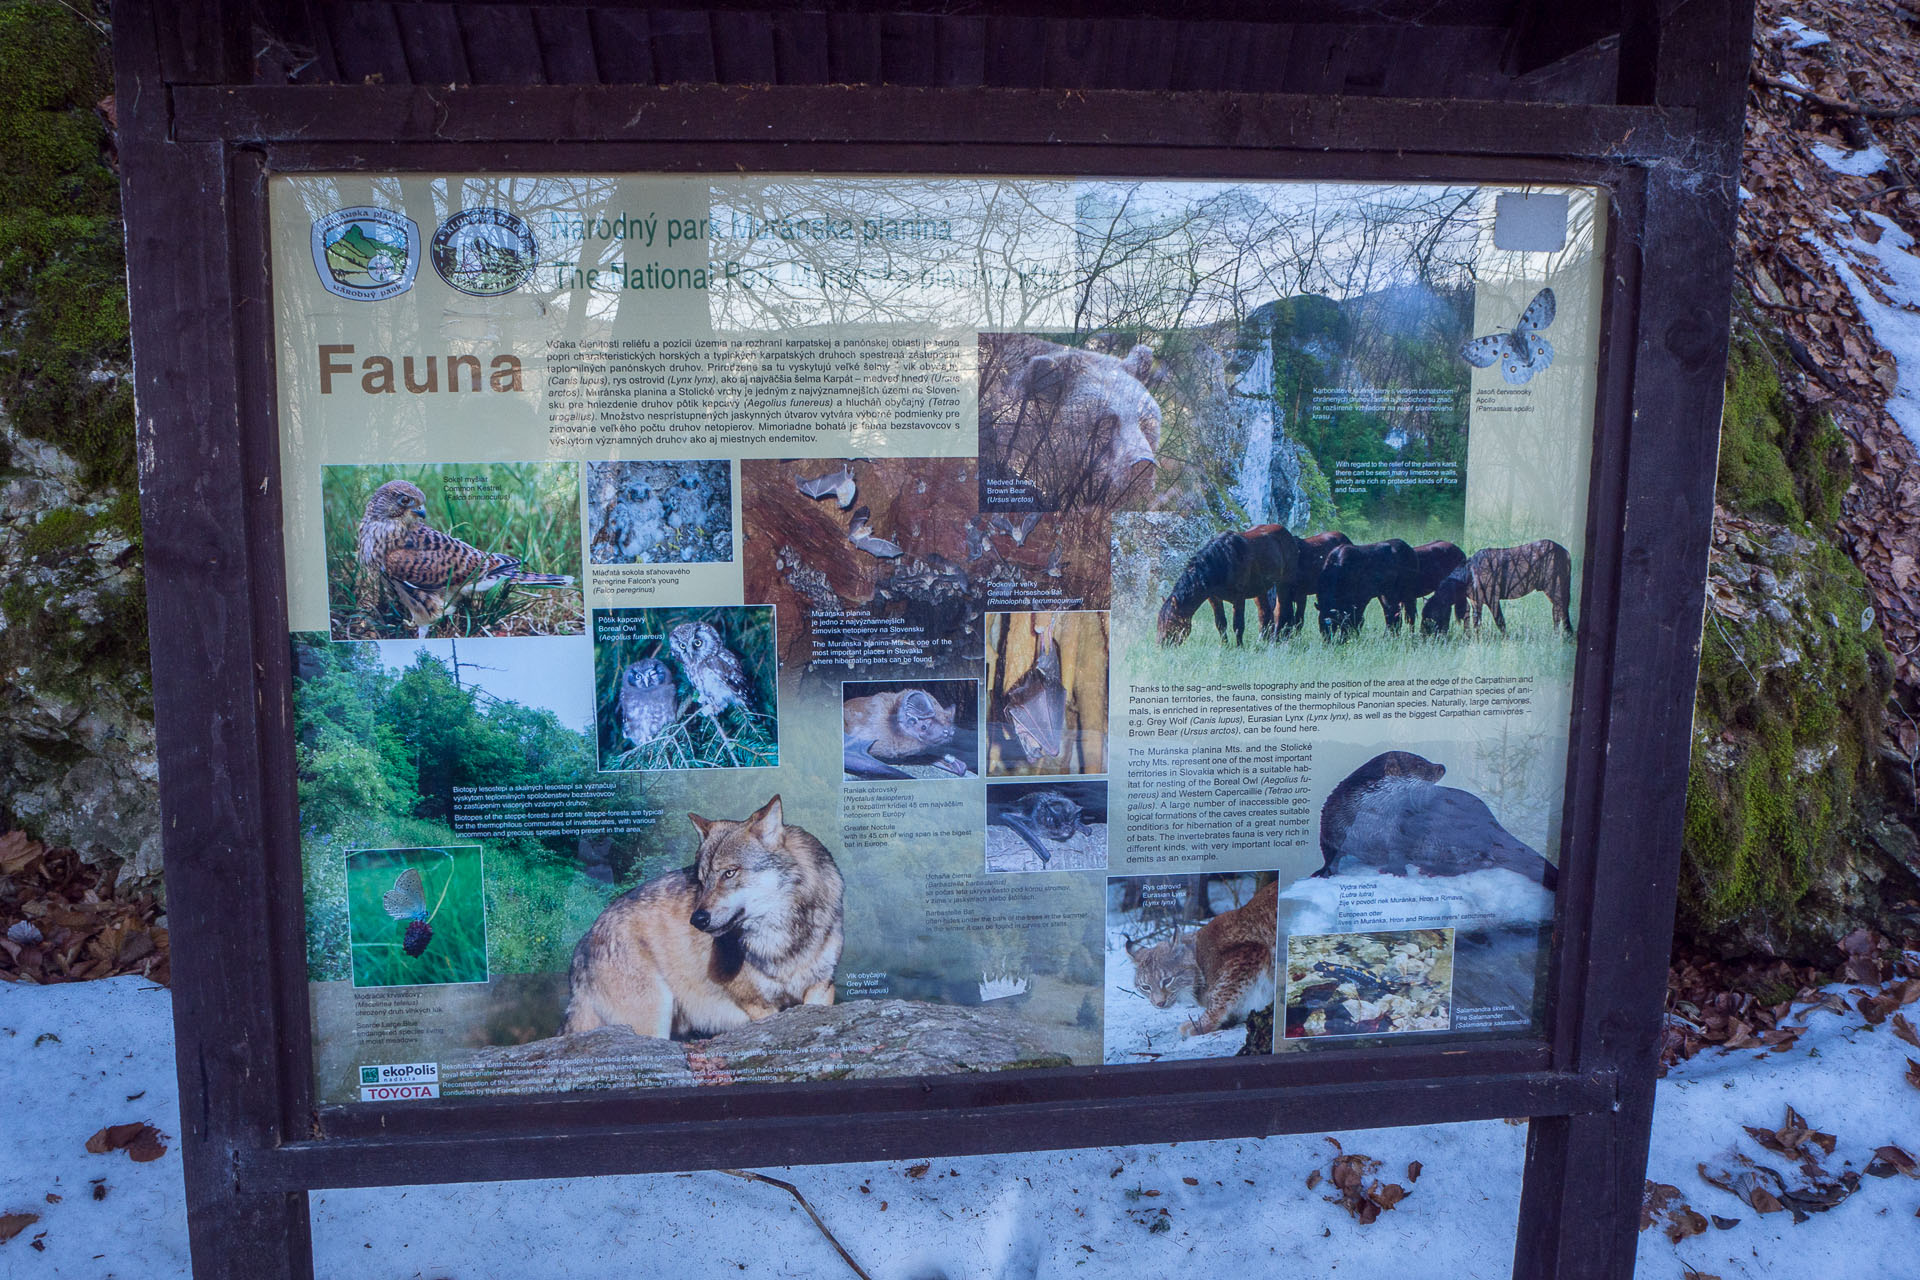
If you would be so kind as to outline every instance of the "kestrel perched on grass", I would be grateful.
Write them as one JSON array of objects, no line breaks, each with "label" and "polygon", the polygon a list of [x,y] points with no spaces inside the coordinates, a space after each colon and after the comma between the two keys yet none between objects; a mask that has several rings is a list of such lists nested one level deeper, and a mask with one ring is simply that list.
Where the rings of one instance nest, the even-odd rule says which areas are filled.
[{"label": "kestrel perched on grass", "polygon": [[368,500],[358,534],[358,556],[400,604],[420,637],[462,597],[477,598],[504,584],[538,587],[572,586],[571,576],[523,572],[520,556],[485,551],[425,524],[425,494],[413,483],[396,479],[380,486]]}]

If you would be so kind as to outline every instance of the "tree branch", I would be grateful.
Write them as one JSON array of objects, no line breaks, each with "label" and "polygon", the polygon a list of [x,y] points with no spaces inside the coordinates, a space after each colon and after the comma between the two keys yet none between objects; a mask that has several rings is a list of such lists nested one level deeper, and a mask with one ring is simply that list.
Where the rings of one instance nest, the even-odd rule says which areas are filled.
[{"label": "tree branch", "polygon": [[1767,75],[1755,68],[1750,75],[1755,83],[1785,93],[1794,95],[1812,104],[1831,111],[1868,120],[1902,120],[1920,116],[1920,105],[1890,106],[1866,106],[1821,94],[1809,88]]},{"label": "tree branch", "polygon": [[754,1171],[735,1169],[719,1169],[718,1172],[746,1180],[763,1183],[784,1190],[793,1196],[807,1213],[822,1234],[856,1275],[863,1280],[872,1280],[834,1235],[802,1193],[792,1184]]}]

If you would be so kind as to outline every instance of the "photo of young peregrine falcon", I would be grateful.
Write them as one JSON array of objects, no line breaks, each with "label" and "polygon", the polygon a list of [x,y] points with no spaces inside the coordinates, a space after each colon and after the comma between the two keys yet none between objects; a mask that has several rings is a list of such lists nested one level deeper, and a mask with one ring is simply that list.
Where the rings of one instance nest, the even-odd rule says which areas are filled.
[{"label": "photo of young peregrine falcon", "polygon": [[578,467],[572,464],[446,464],[411,468],[327,467],[322,476],[333,639],[357,639],[580,634],[584,622],[579,588]]}]

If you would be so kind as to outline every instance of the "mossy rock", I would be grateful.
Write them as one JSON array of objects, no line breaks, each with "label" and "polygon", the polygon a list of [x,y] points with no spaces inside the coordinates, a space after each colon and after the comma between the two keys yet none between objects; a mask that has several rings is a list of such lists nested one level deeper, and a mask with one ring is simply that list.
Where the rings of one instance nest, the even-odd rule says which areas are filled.
[{"label": "mossy rock", "polygon": [[1891,675],[1866,578],[1838,544],[1832,530],[1849,477],[1845,449],[1831,420],[1800,405],[1780,379],[1781,353],[1766,335],[1751,327],[1738,328],[1728,371],[1716,519],[1711,557],[1686,813],[1679,928],[1694,941],[1727,952],[1815,956],[1876,910],[1887,860],[1863,834],[1880,801],[1870,745],[1878,741]]}]

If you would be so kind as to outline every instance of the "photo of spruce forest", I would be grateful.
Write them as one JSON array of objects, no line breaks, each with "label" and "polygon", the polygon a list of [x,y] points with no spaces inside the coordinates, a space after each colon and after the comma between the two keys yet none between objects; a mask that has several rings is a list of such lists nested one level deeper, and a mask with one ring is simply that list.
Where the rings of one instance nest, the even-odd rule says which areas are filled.
[{"label": "photo of spruce forest", "polygon": [[[354,943],[373,935],[350,931],[348,857],[355,850],[484,848],[485,955],[480,974],[565,973],[572,947],[613,893],[659,871],[641,852],[652,824],[638,776],[603,777],[587,792],[577,790],[594,772],[587,639],[330,644],[318,633],[293,636],[295,732],[310,981],[341,982],[353,977]],[[509,797],[542,786],[568,788],[566,806],[543,811],[517,799],[491,811],[474,809],[483,788],[510,788]],[[396,888],[397,866],[370,899],[382,941],[406,927],[377,914],[384,891]],[[442,889],[435,868],[446,859],[430,859],[420,866],[430,914]],[[429,955],[438,955],[453,919],[442,905]]]}]

